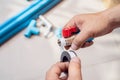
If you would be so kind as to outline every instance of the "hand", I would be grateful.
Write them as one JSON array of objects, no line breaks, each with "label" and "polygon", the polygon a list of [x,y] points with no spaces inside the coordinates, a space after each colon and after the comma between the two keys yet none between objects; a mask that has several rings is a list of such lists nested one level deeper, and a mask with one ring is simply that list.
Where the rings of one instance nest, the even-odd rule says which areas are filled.
[{"label": "hand", "polygon": [[104,35],[111,32],[113,29],[110,24],[110,22],[109,18],[108,18],[101,13],[96,13],[94,14],[84,14],[78,15],[74,17],[68,22],[64,28],[68,27],[75,26],[79,28],[81,32],[78,34],[77,35],[73,41],[72,44],[71,48],[75,50],[78,50],[76,49],[83,47],[81,48],[89,46],[93,44],[93,42],[85,42],[87,39],[92,37],[93,38]]},{"label": "hand", "polygon": [[[71,63],[65,62],[59,62],[52,66],[49,70],[46,75],[46,80],[82,80],[81,70],[81,66],[79,58],[76,57],[74,58],[69,62]],[[64,77],[60,77],[61,73],[67,70],[68,70],[68,76]]]},{"label": "hand", "polygon": [[104,35],[108,33],[112,32],[113,29],[120,27],[120,5],[117,5],[117,6],[110,9],[108,9],[104,11],[98,13],[88,14],[84,14],[78,15],[72,18],[66,25],[65,27],[64,25],[64,28],[68,27],[75,26],[79,28],[81,32],[76,37],[73,41],[71,47],[74,50],[76,50],[82,47],[86,47],[91,45],[94,43],[92,42],[85,42],[87,39],[92,37],[93,38]]}]

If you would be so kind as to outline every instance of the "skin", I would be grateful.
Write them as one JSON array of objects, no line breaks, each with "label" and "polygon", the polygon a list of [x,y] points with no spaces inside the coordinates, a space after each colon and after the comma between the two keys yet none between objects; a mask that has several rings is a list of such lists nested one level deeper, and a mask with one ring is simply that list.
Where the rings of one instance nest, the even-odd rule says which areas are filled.
[{"label": "skin", "polygon": [[[97,37],[102,36],[111,32],[116,28],[118,28],[120,25],[120,5],[117,6],[106,10],[101,12],[89,14],[82,14],[74,16],[65,26],[66,29],[66,27],[75,26],[79,28],[81,32],[75,37],[72,43],[71,49],[76,50],[80,48],[88,47],[89,46],[93,44],[93,42],[87,43],[85,42],[88,38],[93,37],[93,38]],[[63,63],[59,62],[52,66],[47,73],[46,78],[46,80],[82,80],[81,70],[81,66],[79,58],[74,58],[69,62],[71,63],[64,62],[66,63]],[[63,78],[64,77],[60,78],[61,73],[67,70],[68,70],[68,76]]]},{"label": "skin", "polygon": [[87,43],[85,42],[88,38],[93,37],[93,38],[97,37],[102,36],[111,32],[116,28],[120,26],[120,5],[119,5],[115,7],[101,12],[89,14],[80,14],[73,17],[64,27],[64,28],[74,26],[78,27],[80,30],[81,31],[80,34],[77,35],[73,41],[72,44],[71,48],[74,50],[78,50],[76,49],[87,47],[93,44],[93,42],[88,43],[87,41]]},{"label": "skin", "polygon": [[[53,65],[48,71],[46,75],[46,80],[82,80],[81,70],[81,66],[80,59],[78,57],[74,57],[70,62],[71,63],[66,62],[62,63],[63,62],[59,62]],[[61,73],[65,71],[68,70],[68,74],[69,76],[64,77],[60,77]]]}]

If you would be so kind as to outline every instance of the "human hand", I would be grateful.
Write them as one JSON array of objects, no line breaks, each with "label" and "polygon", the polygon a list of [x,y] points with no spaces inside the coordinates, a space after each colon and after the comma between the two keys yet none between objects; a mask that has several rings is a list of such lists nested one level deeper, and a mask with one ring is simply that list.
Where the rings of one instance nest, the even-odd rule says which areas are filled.
[{"label": "human hand", "polygon": [[[46,80],[82,80],[81,70],[81,66],[80,61],[78,57],[73,58],[71,59],[70,63],[66,62],[59,62],[52,66],[49,70],[46,75]],[[68,71],[68,76],[64,77],[60,77],[61,73],[66,71],[67,69]]]},{"label": "human hand", "polygon": [[70,20],[64,27],[64,28],[68,28],[74,26],[78,27],[80,29],[80,33],[78,34],[77,35],[74,39],[72,43],[71,48],[74,50],[76,50],[82,47],[82,48],[87,47],[93,44],[93,42],[86,42],[86,40],[90,39],[88,38],[93,38],[104,35],[111,32],[114,28],[115,27],[112,27],[111,21],[105,14],[104,16],[104,12],[100,12],[100,13],[87,14],[83,14],[77,15]]}]

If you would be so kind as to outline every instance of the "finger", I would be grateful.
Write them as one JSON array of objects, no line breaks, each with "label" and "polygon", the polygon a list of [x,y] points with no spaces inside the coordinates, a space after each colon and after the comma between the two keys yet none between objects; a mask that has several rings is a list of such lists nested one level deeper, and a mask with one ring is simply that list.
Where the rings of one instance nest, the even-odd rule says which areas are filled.
[{"label": "finger", "polygon": [[85,42],[81,47],[81,48],[85,48],[90,46],[93,45],[93,41],[89,42]]},{"label": "finger", "polygon": [[69,28],[75,26],[79,28],[80,29],[83,22],[83,20],[81,16],[82,15],[77,15],[73,17],[64,27],[65,28]]},{"label": "finger", "polygon": [[92,37],[92,34],[90,33],[88,32],[90,31],[82,30],[75,38],[72,43],[71,48],[74,50],[76,50],[80,48],[81,46],[82,48],[82,46],[88,38]]},{"label": "finger", "polygon": [[80,61],[78,57],[74,57],[76,58],[72,58],[72,60],[70,62],[68,72],[69,72],[68,77],[69,75],[69,80],[82,80],[81,70],[81,66]]},{"label": "finger", "polygon": [[63,27],[66,28],[70,28],[72,26],[76,26],[74,19],[74,17]]},{"label": "finger", "polygon": [[[81,47],[81,48],[85,48],[90,46],[93,45],[93,41],[89,42],[85,42]],[[69,46],[65,46],[65,48],[66,50],[70,49],[71,45]]]},{"label": "finger", "polygon": [[71,45],[69,46],[64,46],[64,47],[67,51],[69,49]]},{"label": "finger", "polygon": [[57,63],[51,67],[47,73],[46,78],[46,80],[58,80],[61,73],[68,69],[68,67],[69,63],[67,62],[61,63],[63,62],[59,62]]}]

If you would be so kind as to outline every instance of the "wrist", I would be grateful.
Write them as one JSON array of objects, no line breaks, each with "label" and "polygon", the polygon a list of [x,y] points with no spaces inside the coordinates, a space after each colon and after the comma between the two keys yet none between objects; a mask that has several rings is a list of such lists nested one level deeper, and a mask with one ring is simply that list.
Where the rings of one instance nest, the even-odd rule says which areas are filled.
[{"label": "wrist", "polygon": [[103,11],[102,13],[107,19],[109,23],[109,27],[113,28],[114,29],[118,27],[120,27],[120,8],[119,10],[120,6],[120,5],[118,6],[117,6],[113,8]]}]

